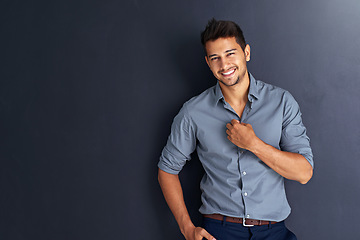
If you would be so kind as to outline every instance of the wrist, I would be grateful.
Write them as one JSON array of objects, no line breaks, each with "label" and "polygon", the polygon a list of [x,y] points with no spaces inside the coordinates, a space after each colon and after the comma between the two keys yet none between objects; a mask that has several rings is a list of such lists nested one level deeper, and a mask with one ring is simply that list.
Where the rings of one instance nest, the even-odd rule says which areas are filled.
[{"label": "wrist", "polygon": [[256,136],[255,135],[252,141],[252,144],[250,146],[248,150],[255,154],[256,155],[257,155],[262,147],[262,146],[264,143],[261,139]]},{"label": "wrist", "polygon": [[189,237],[194,235],[195,228],[196,228],[193,224],[192,222],[185,224],[181,227],[180,228],[181,231],[183,235],[187,240]]}]

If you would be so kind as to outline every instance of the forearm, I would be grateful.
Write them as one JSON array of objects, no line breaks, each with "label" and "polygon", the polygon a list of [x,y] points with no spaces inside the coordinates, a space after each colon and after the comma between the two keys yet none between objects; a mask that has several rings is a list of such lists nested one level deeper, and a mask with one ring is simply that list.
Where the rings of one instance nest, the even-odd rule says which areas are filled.
[{"label": "forearm", "polygon": [[158,179],[164,196],[166,201],[176,220],[182,233],[184,236],[188,235],[190,231],[193,231],[195,227],[192,222],[189,215],[184,201],[182,188],[179,179],[178,175],[170,174],[163,171],[160,168],[158,174]]},{"label": "forearm", "polygon": [[311,178],[313,173],[312,167],[305,157],[300,154],[282,151],[277,149],[272,146],[265,143],[261,140],[258,137],[254,142],[249,150],[253,153],[266,164],[275,171],[282,176],[288,179],[297,181],[305,185]]}]

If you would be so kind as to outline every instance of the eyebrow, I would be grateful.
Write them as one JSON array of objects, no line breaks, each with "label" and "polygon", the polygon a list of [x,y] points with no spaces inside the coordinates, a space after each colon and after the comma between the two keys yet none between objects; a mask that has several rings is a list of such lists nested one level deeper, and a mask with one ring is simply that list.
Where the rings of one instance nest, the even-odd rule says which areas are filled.
[{"label": "eyebrow", "polygon": [[[235,51],[238,49],[228,49],[230,50],[226,50],[225,53],[232,52],[230,51]],[[210,58],[218,55],[216,54],[211,54],[213,55],[209,55],[208,58]]]}]

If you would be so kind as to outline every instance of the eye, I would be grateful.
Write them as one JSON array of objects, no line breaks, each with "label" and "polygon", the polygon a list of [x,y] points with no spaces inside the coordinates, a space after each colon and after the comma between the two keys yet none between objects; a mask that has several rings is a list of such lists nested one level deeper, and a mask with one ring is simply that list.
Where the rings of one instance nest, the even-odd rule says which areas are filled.
[{"label": "eye", "polygon": [[233,52],[229,53],[226,55],[229,56],[236,54]]},{"label": "eye", "polygon": [[214,57],[209,60],[213,61],[218,60],[220,58],[218,57]]}]

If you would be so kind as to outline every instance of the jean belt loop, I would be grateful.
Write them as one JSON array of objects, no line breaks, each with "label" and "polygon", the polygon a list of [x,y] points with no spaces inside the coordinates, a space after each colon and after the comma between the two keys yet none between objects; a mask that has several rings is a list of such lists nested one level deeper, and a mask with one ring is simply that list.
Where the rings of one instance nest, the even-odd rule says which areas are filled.
[{"label": "jean belt loop", "polygon": [[272,225],[271,221],[269,221],[268,228],[271,229],[272,229]]},{"label": "jean belt loop", "polygon": [[224,227],[226,224],[226,216],[223,216],[223,222],[222,223]]}]

